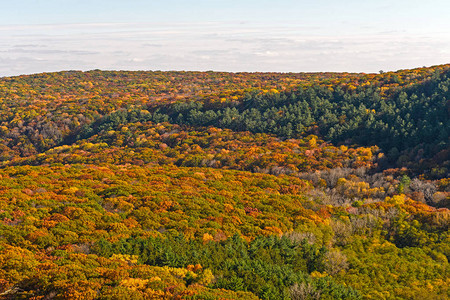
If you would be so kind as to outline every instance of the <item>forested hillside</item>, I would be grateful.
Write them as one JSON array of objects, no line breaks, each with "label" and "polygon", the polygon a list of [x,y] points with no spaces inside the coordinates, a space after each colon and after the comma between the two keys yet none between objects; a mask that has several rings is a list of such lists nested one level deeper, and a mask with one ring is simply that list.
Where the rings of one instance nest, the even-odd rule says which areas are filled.
[{"label": "forested hillside", "polygon": [[450,65],[432,67],[376,74],[350,73],[269,73],[72,71],[0,78],[0,297],[7,299],[407,299],[449,299],[450,217],[449,139],[450,127]]}]

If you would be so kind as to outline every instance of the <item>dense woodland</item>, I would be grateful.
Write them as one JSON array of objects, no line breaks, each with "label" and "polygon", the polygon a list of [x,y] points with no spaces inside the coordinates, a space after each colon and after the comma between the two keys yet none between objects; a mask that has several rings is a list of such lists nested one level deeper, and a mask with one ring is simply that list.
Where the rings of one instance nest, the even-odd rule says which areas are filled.
[{"label": "dense woodland", "polygon": [[270,73],[72,71],[0,78],[0,297],[7,299],[448,299],[450,295],[449,261],[450,257],[450,146],[450,64],[432,67],[376,74],[352,73]]}]

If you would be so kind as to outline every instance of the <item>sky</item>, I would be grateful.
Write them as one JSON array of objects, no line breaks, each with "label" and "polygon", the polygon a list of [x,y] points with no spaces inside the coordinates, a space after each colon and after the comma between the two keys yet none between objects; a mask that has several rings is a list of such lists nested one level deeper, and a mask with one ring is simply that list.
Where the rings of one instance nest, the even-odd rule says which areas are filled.
[{"label": "sky", "polygon": [[257,72],[370,72],[387,71],[450,63],[450,1],[446,0],[364,0],[239,0],[30,0],[0,0],[0,77],[66,70],[163,70]]}]

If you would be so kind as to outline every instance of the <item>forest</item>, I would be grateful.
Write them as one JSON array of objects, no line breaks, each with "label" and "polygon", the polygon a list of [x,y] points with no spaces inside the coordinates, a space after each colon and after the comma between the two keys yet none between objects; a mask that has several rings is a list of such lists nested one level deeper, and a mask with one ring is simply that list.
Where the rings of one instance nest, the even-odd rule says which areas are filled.
[{"label": "forest", "polygon": [[414,299],[450,299],[450,145],[450,64],[376,74],[356,73],[248,73],[157,71],[69,71],[0,78],[0,299]]}]

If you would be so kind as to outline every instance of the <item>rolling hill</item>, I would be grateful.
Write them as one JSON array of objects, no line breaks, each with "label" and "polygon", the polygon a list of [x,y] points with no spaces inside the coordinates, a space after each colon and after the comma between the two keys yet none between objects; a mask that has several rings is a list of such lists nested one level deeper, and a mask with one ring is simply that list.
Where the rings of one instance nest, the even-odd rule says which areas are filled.
[{"label": "rolling hill", "polygon": [[72,71],[0,78],[0,295],[6,299],[401,299],[445,299],[449,298],[450,216],[449,142],[450,124],[450,64],[378,74],[350,73],[273,73]]}]

